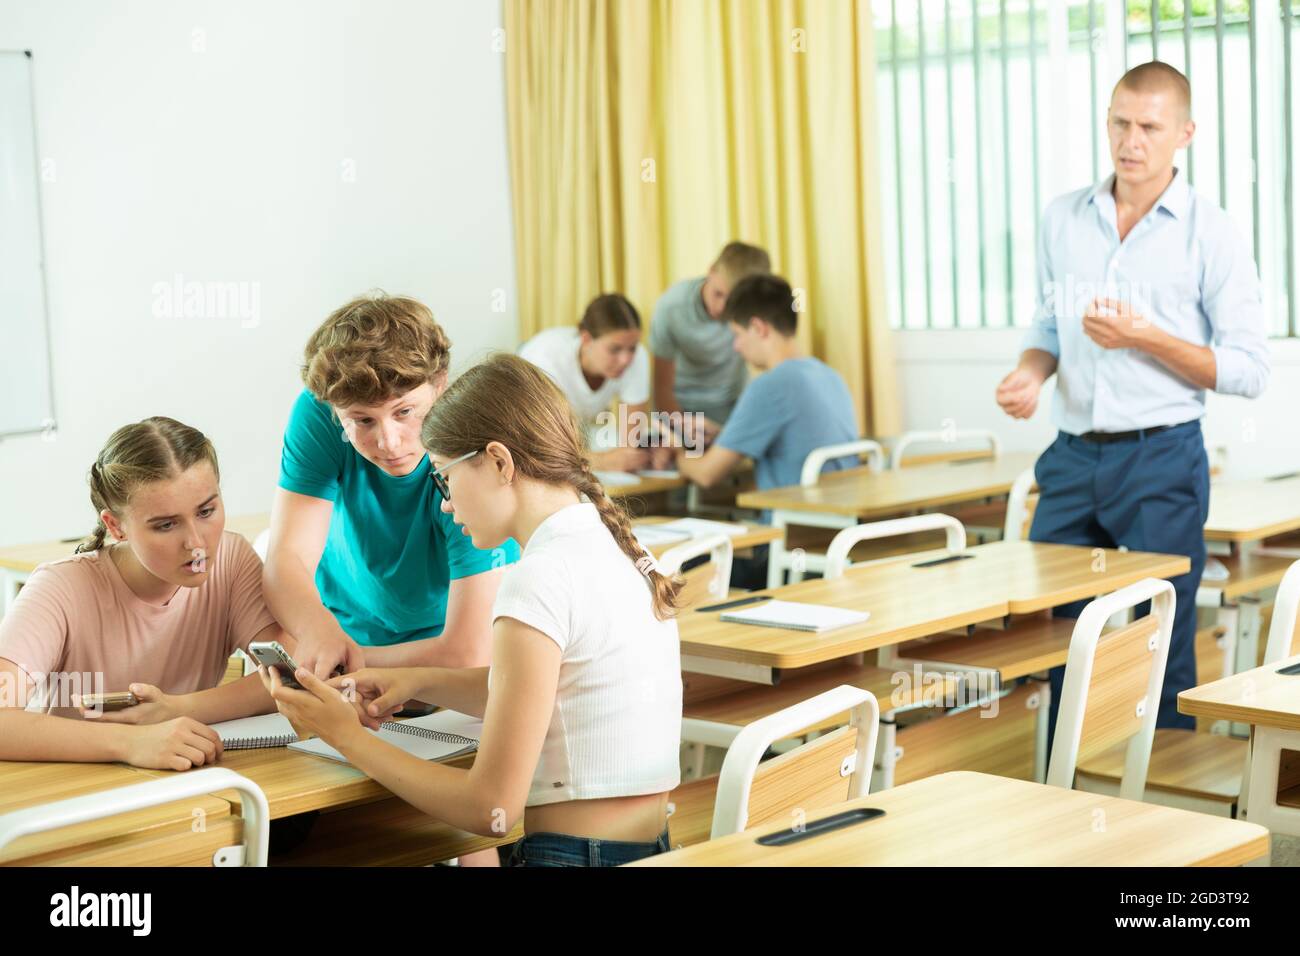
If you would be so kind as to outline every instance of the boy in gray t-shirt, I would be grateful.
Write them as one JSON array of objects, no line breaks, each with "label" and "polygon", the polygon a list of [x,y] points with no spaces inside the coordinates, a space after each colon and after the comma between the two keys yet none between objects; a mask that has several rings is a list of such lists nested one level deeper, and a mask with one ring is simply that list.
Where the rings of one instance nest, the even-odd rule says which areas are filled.
[{"label": "boy in gray t-shirt", "polygon": [[730,414],[746,383],[748,375],[744,360],[732,347],[733,336],[722,314],[732,286],[750,275],[770,273],[770,260],[765,250],[734,241],[726,246],[705,277],[680,281],[669,288],[656,303],[650,328],[649,345],[654,357],[654,398],[657,411],[701,413],[706,417],[706,436],[712,438]]},{"label": "boy in gray t-shirt", "polygon": [[[736,351],[763,372],[749,384],[717,439],[703,456],[691,456],[686,448],[677,450],[677,462],[681,475],[707,488],[725,477],[746,457],[754,460],[758,489],[798,485],[804,460],[813,449],[858,439],[854,400],[840,374],[819,360],[804,354],[795,336],[797,321],[792,290],[786,281],[776,276],[753,276],[738,283],[728,300],[724,315],[734,333]],[[831,470],[857,465],[855,456],[829,461],[825,467]]]}]

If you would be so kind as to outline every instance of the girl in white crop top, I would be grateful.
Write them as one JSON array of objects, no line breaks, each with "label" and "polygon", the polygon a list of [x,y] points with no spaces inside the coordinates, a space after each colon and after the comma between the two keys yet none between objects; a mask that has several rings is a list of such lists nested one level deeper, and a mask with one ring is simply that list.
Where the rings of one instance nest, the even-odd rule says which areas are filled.
[{"label": "girl in white crop top", "polygon": [[[467,371],[436,402],[421,431],[446,509],[478,548],[494,548],[513,537],[524,548],[521,560],[506,572],[494,604],[493,668],[371,668],[323,684],[301,669],[297,676],[308,690],[295,692],[266,675],[280,709],[301,730],[318,734],[366,773],[427,814],[473,833],[502,836],[522,817],[526,837],[515,845],[510,861],[522,865],[614,865],[667,850],[667,793],[678,784],[682,685],[674,608],[680,583],[663,576],[634,537],[627,517],[591,474],[575,419],[563,396],[546,374],[517,356],[499,355]],[[465,771],[419,760],[363,731],[412,699],[424,700],[485,719],[474,767]],[[337,688],[355,688],[359,704],[348,704]]]}]

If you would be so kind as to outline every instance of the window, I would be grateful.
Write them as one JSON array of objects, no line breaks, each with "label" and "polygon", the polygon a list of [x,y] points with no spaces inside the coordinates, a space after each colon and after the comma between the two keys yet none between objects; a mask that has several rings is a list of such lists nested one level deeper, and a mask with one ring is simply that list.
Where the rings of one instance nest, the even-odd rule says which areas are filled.
[{"label": "window", "polygon": [[1189,75],[1197,133],[1190,149],[1178,159],[1197,191],[1227,209],[1254,247],[1274,336],[1297,334],[1293,132],[1295,114],[1293,45],[1300,9],[1287,0],[872,0],[876,33],[881,183],[891,325],[900,329],[940,329],[1024,326],[1031,322],[1035,300],[1036,236],[1042,208],[1052,197],[1097,181],[1112,172],[1104,126],[1111,88],[1127,67],[1152,59],[1165,60]]}]

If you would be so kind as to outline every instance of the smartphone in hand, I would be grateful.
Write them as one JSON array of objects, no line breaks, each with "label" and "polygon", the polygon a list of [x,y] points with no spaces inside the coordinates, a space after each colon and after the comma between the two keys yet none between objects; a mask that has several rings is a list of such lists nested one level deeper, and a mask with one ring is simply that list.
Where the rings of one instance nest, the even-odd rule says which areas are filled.
[{"label": "smartphone in hand", "polygon": [[255,661],[261,665],[278,670],[281,681],[285,686],[297,689],[303,688],[293,675],[299,666],[277,640],[267,642],[253,642],[249,644],[248,653]]}]

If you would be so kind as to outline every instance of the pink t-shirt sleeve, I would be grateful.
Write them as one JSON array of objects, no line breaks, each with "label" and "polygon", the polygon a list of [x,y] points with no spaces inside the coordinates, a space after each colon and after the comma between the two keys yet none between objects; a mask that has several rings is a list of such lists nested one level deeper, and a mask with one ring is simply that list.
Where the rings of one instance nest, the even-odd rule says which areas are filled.
[{"label": "pink t-shirt sleeve", "polygon": [[15,603],[0,621],[0,656],[14,662],[32,678],[59,670],[66,654],[71,624],[69,609],[79,606],[73,583],[77,576],[63,565],[53,568],[37,568],[20,590]]},{"label": "pink t-shirt sleeve", "polygon": [[227,653],[232,654],[235,649],[246,650],[248,645],[261,631],[277,622],[265,602],[262,587],[262,562],[246,539],[239,535],[229,532],[225,535],[228,552],[230,589],[228,596],[229,608],[227,642]]}]

